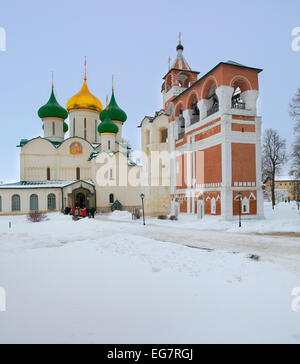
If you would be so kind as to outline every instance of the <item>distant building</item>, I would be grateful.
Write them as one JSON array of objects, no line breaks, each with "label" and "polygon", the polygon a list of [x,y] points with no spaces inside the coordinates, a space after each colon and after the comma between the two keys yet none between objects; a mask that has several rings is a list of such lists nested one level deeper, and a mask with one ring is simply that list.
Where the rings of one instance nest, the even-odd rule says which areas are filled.
[{"label": "distant building", "polygon": [[[300,199],[300,179],[296,180],[289,176],[278,176],[280,177],[276,177],[275,184],[275,191],[276,201],[278,202],[291,201],[295,201]],[[265,183],[264,193],[264,197],[266,201],[271,201],[271,181],[267,180]]]}]

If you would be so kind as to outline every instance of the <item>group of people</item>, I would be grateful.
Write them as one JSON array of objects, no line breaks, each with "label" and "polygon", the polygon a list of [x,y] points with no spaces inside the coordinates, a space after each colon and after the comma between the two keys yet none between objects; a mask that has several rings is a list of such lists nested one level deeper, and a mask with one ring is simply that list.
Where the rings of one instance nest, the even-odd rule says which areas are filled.
[{"label": "group of people", "polygon": [[96,209],[94,208],[89,208],[89,209],[85,207],[81,208],[78,206],[74,207],[74,206],[71,208],[66,208],[65,214],[73,216],[73,218],[77,219],[89,217],[87,218],[93,218],[95,217]]}]

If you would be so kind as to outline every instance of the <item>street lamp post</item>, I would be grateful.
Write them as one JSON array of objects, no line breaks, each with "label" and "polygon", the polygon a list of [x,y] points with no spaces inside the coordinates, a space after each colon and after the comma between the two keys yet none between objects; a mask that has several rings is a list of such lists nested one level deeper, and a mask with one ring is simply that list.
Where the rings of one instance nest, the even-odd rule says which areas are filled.
[{"label": "street lamp post", "polygon": [[238,193],[239,201],[239,225],[240,229],[242,227],[241,218],[241,203],[242,193],[240,192]]},{"label": "street lamp post", "polygon": [[140,196],[142,200],[142,204],[143,214],[143,225],[145,226],[146,225],[145,220],[145,216],[144,203],[145,195],[144,194],[140,194],[142,195]]}]

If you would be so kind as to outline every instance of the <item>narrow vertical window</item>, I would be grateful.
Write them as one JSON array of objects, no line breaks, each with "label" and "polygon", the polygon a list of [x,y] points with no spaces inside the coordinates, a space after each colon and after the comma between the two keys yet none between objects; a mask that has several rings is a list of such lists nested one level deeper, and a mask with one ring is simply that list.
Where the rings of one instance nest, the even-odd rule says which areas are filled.
[{"label": "narrow vertical window", "polygon": [[84,139],[87,139],[87,121],[85,117],[84,122]]},{"label": "narrow vertical window", "polygon": [[114,194],[110,194],[109,199],[109,201],[112,205],[114,202]]},{"label": "narrow vertical window", "polygon": [[35,195],[31,195],[30,198],[30,211],[38,211],[38,196],[34,194]]},{"label": "narrow vertical window", "polygon": [[77,168],[76,171],[76,179],[79,180],[80,180],[81,176],[80,175],[80,168]]},{"label": "narrow vertical window", "polygon": [[108,149],[110,152],[111,148],[111,141],[108,141]]},{"label": "narrow vertical window", "polygon": [[47,168],[47,181],[50,181],[51,179],[51,172],[50,168]]},{"label": "narrow vertical window", "polygon": [[2,212],[2,197],[0,195],[0,212]]},{"label": "narrow vertical window", "polygon": [[110,169],[110,178],[112,181],[113,177],[113,171],[114,170]]},{"label": "narrow vertical window", "polygon": [[73,137],[75,137],[76,131],[76,121],[74,117],[73,122]]},{"label": "narrow vertical window", "polygon": [[95,143],[97,143],[97,120],[95,120]]},{"label": "narrow vertical window", "polygon": [[52,135],[55,136],[55,122],[53,122],[52,125]]}]

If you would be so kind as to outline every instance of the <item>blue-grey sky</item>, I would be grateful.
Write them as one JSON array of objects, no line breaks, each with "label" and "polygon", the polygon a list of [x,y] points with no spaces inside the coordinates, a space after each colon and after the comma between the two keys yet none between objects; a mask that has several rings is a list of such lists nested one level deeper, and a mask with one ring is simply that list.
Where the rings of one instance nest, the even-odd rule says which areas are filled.
[{"label": "blue-grey sky", "polygon": [[260,76],[260,90],[259,110],[263,118],[264,128],[275,127],[291,143],[293,136],[293,124],[288,115],[288,106],[291,98],[300,84],[300,52],[293,52],[291,47],[292,39],[291,32],[294,27],[300,26],[300,0],[247,0],[240,2],[233,0],[204,1],[200,0],[103,1],[99,0],[53,0],[49,2],[33,0],[0,0],[0,27],[5,28],[7,36],[7,52],[0,52],[0,124],[1,130],[0,157],[0,181],[13,181],[19,179],[19,149],[15,147],[22,138],[31,138],[42,134],[42,123],[37,114],[38,108],[47,102],[50,95],[51,71],[55,71],[55,87],[58,100],[64,106],[68,99],[80,90],[82,85],[84,56],[88,58],[88,84],[90,89],[104,104],[106,95],[110,94],[112,73],[115,75],[116,98],[119,104],[129,115],[124,129],[125,137],[130,140],[135,148],[139,148],[140,140],[138,125],[145,115],[150,115],[161,108],[161,91],[162,78],[168,70],[168,56],[174,59],[180,30],[183,35],[184,54],[192,68],[204,74],[221,61],[233,60],[251,66],[263,68],[264,72]]}]

